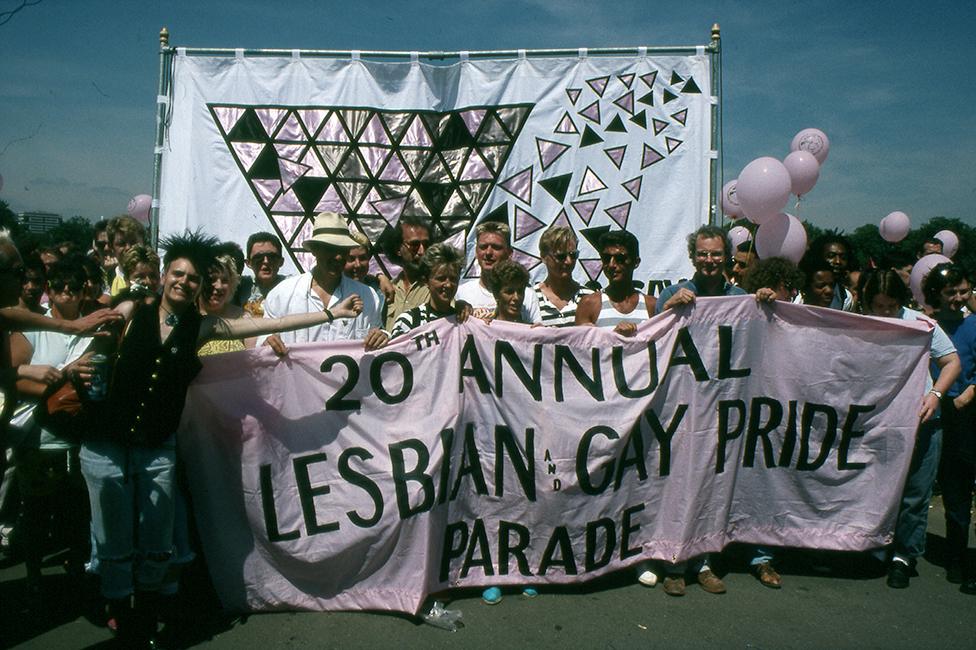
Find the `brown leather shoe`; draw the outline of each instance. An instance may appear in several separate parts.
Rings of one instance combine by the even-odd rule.
[[[764,562],[753,567],[753,571],[763,586],[775,589],[780,589],[782,585],[782,581],[780,576],[773,568],[769,562]]]
[[[726,588],[723,581],[709,568],[699,572],[697,579],[702,589],[711,594],[722,594],[726,593]]]
[[[670,596],[679,597],[685,595],[685,581],[683,576],[665,576],[663,583],[663,589],[666,594]]]

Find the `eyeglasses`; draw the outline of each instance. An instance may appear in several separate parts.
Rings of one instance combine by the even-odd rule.
[[[747,267],[749,266],[749,262],[740,260],[733,260],[732,264],[734,268],[735,267]]]
[[[423,247],[425,249],[430,247],[430,239],[424,240],[408,240],[403,241],[403,245],[407,246],[411,251],[416,251]]]
[[[276,253],[258,253],[251,256],[250,263],[253,265],[258,265],[266,260],[269,263],[281,262],[283,260],[282,256]]]
[[[56,294],[66,292],[72,294],[76,294],[82,292],[83,285],[73,282],[60,282],[62,283],[49,284],[49,293]]]
[[[605,265],[610,263],[612,261],[618,264],[622,265],[627,264],[629,260],[629,256],[625,253],[617,253],[615,254],[601,254],[600,258],[602,263]]]
[[[700,250],[695,252],[695,257],[699,259],[705,259],[720,260],[725,257],[725,253],[722,251],[704,251]]]
[[[565,262],[576,262],[579,256],[579,252],[574,250],[560,253],[551,252],[546,255],[556,261]]]

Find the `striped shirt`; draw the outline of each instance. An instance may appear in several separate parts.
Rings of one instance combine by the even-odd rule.
[[[651,317],[647,309],[646,295],[637,291],[638,299],[634,309],[630,312],[626,314],[621,313],[611,301],[607,294],[603,293],[601,299],[601,311],[595,324],[599,327],[613,327],[622,322],[635,322],[638,324]]]
[[[434,312],[429,303],[425,303],[402,313],[396,318],[391,331],[391,339],[406,333],[425,324],[444,317],[453,315],[453,311],[442,313]]]
[[[573,326],[575,322],[575,316],[578,305],[583,296],[591,294],[593,290],[580,285],[575,293],[562,309],[556,307],[545,294],[542,290],[542,281],[533,287],[537,297],[542,325],[547,326],[560,327]]]

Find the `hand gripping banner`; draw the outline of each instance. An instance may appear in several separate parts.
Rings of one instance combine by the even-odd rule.
[[[691,271],[681,238],[707,221],[709,210],[709,171],[712,110],[710,57],[705,53],[682,56],[630,56],[464,59],[452,65],[293,56],[218,57],[188,55],[178,49],[172,64],[171,109],[162,157],[160,199],[160,235],[200,228],[240,243],[257,230],[280,234],[291,256],[286,269],[311,266],[301,243],[311,235],[311,217],[325,210],[338,212],[375,244],[404,215],[422,216],[433,224],[435,239],[452,238],[473,257],[473,224],[483,220],[503,221],[512,228],[515,259],[537,274],[543,271],[536,244],[550,225],[569,226],[581,240],[581,269],[592,281],[601,271],[595,243],[609,228],[630,230],[640,239],[643,255],[637,275],[641,280],[686,278]],[[378,253],[373,266],[395,275],[394,263]],[[476,277],[480,267],[472,263],[465,277]]]
[[[264,350],[210,357],[189,395],[179,439],[204,547],[217,590],[226,606],[244,610],[302,609],[315,610],[366,609],[417,612],[426,595],[448,587],[579,582],[651,557],[671,562],[722,549],[729,542],[860,551],[888,543],[912,449],[927,368],[930,326],[779,303],[774,308],[758,306],[751,297],[700,299],[693,308],[656,316],[630,340],[596,328],[547,329],[497,323],[439,321],[408,334],[377,353],[363,354],[361,342],[295,346],[283,360]]]

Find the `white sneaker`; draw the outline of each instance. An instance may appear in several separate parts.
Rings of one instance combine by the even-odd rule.
[[[649,587],[655,587],[658,581],[658,576],[652,569],[653,565],[649,562],[642,562],[637,569],[637,579],[640,584]]]

